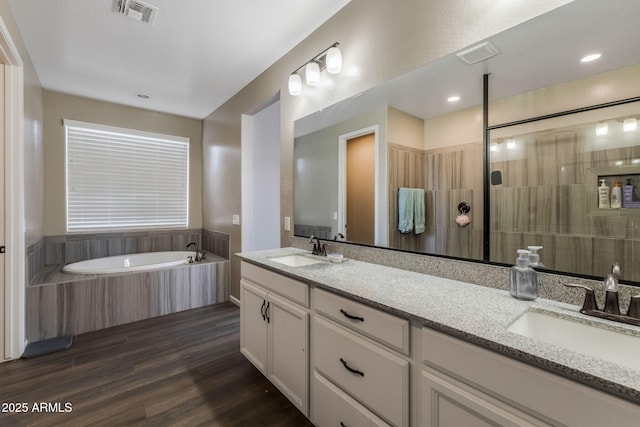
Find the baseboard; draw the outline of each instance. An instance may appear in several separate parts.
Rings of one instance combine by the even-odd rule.
[[[230,302],[234,304],[239,307],[240,307],[240,300],[237,298],[231,295],[229,297]]]

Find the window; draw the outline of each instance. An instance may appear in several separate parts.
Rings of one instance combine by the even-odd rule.
[[[188,179],[189,139],[75,121],[65,120],[66,144],[67,210],[67,232],[157,228],[186,228],[188,223]]]

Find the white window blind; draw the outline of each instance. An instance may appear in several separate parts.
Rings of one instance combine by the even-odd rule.
[[[96,230],[161,228],[186,228],[188,223],[189,139],[75,121],[65,120],[66,142],[67,206],[67,228],[68,232]]]

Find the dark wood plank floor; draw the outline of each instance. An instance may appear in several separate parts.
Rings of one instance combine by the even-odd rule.
[[[231,303],[223,303],[76,336],[70,349],[29,359],[0,363],[0,410],[10,410],[9,403],[27,403],[27,413],[0,413],[0,426],[252,426],[311,426],[304,416],[261,374],[239,353],[239,309]],[[47,412],[35,412],[33,406],[41,403],[50,404]],[[65,412],[65,404],[71,404],[71,412]]]

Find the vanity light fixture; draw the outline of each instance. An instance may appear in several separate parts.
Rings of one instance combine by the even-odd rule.
[[[302,80],[300,75],[294,73],[290,75],[288,83],[288,88],[290,95],[295,96],[299,96],[302,92]]]
[[[452,103],[455,102],[459,101],[461,99],[460,96],[455,95],[447,98],[447,101]]]
[[[633,132],[637,130],[637,119],[633,118],[628,118],[623,121],[623,131],[626,132]]]
[[[604,136],[608,134],[608,127],[607,123],[598,123],[596,126],[596,136]]]
[[[580,62],[585,63],[591,62],[596,60],[600,58],[603,55],[599,53],[593,53],[585,56],[580,59]]]
[[[506,147],[508,150],[512,150],[516,149],[516,141],[511,139],[506,141]]]
[[[499,149],[499,147],[497,143],[491,143],[490,146],[490,151],[493,152],[497,152]]]
[[[289,94],[296,97],[302,93],[302,79],[299,73],[304,69],[305,81],[308,86],[315,86],[319,85],[322,70],[326,69],[329,74],[336,74],[340,72],[342,68],[342,56],[338,42],[336,42],[302,65],[292,72],[289,78],[288,84]]]
[[[320,81],[320,68],[318,63],[314,61],[307,63],[305,70],[305,80],[308,86],[317,86]]]

